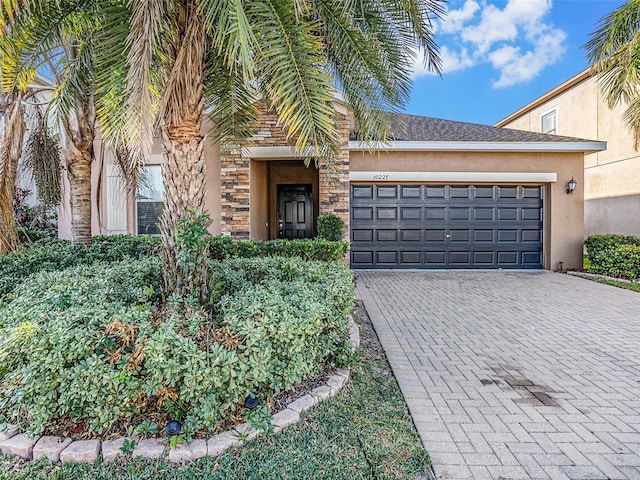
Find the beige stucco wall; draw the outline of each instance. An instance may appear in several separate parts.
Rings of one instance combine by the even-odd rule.
[[[637,199],[633,197],[640,194],[640,152],[635,149],[633,138],[623,118],[625,107],[624,103],[610,109],[604,99],[595,77],[588,77],[568,89],[562,89],[556,94],[505,123],[498,124],[510,128],[539,132],[541,128],[541,116],[551,110],[557,109],[558,133],[560,135],[607,142],[607,150],[586,155],[584,180],[585,200],[594,207],[586,209],[587,215],[585,221],[587,234],[615,230],[609,233],[624,233],[640,235],[640,224],[636,223],[631,225],[629,220],[637,216]],[[629,197],[629,201],[607,201],[618,197]]]
[[[563,268],[582,268],[582,255],[584,203],[583,153],[516,153],[502,152],[498,153],[484,152],[396,152],[384,153],[352,152],[350,156],[350,168],[351,172],[360,171],[399,172],[404,171],[443,172],[458,172],[557,173],[558,182],[545,184],[544,217],[543,266],[548,269],[558,269],[559,262],[563,262]],[[572,195],[566,195],[566,185],[572,176],[577,180],[578,186]]]

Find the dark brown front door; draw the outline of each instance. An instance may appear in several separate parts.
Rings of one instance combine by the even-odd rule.
[[[313,227],[311,191],[311,185],[278,185],[277,190],[278,212],[278,237],[287,239],[302,238],[312,238],[313,234]]]

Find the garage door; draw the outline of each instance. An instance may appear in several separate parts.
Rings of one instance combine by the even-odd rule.
[[[351,188],[351,268],[542,268],[542,230],[543,186],[463,185],[375,185],[353,184]]]

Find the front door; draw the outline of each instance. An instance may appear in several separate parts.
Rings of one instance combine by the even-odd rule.
[[[297,238],[312,238],[313,234],[313,212],[311,196],[311,184],[305,185],[277,185],[277,191],[278,213],[278,238],[294,239]]]

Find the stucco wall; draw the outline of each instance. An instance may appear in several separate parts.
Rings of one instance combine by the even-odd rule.
[[[539,132],[541,128],[541,115],[556,107],[558,118],[558,135],[568,136],[608,142],[606,151],[585,155],[585,200],[592,205],[585,210],[585,231],[587,235],[595,232],[622,233],[640,235],[640,221],[629,225],[629,220],[639,215],[637,202],[627,200],[640,194],[640,152],[636,150],[632,136],[623,118],[626,105],[620,104],[610,110],[604,99],[595,77],[588,77],[566,90],[560,89],[558,94],[505,123],[499,123],[505,127]]]
[[[351,172],[362,171],[396,172],[407,171],[444,172],[502,172],[557,173],[558,182],[546,184],[544,203],[544,240],[543,245],[544,267],[548,269],[557,269],[560,261],[564,268],[582,268],[582,247],[584,227],[584,194],[583,153],[517,153],[461,152],[394,152],[384,153],[352,152],[350,158],[350,168]],[[573,176],[579,184],[572,195],[566,195],[566,184]]]

